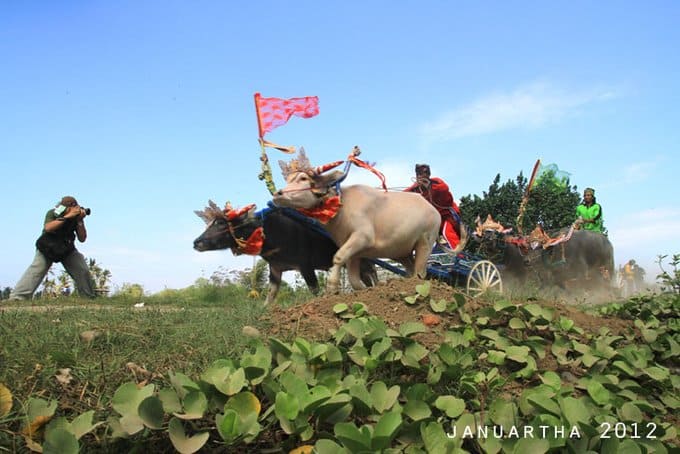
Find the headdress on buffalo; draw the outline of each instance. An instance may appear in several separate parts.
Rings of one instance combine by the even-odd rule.
[[[285,161],[279,160],[279,164],[282,171],[283,178],[287,180],[290,175],[295,173],[302,172],[312,175],[319,175],[343,163],[345,161],[337,161],[320,166],[313,167],[307,157],[303,147],[301,147],[298,153],[298,157],[290,160],[287,164]]]
[[[203,211],[195,210],[194,212],[197,216],[204,220],[205,223],[208,224],[218,218],[222,218],[227,220],[231,220],[245,215],[249,215],[255,208],[255,204],[250,204],[244,207],[234,210],[230,202],[226,203],[224,208],[219,208],[212,200],[208,200],[208,207],[205,207]]]

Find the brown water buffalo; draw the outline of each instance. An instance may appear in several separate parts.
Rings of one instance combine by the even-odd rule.
[[[340,268],[346,264],[350,283],[355,290],[363,287],[359,275],[359,258],[389,258],[401,263],[410,276],[415,271],[419,277],[425,278],[428,258],[438,236],[441,219],[437,210],[418,194],[405,192],[387,192],[364,185],[355,185],[342,188],[339,195],[335,183],[345,175],[340,171],[320,173],[317,169],[294,169],[286,175],[287,186],[276,193],[272,199],[277,206],[304,209],[307,215],[325,217],[325,228],[339,247],[333,258],[333,266],[330,271],[328,286],[330,292],[338,292]]]
[[[538,277],[542,285],[556,285],[563,288],[575,286],[589,288],[609,288],[612,284],[613,273],[615,272],[613,247],[607,237],[601,233],[576,229],[569,235],[567,240],[545,248],[538,244],[532,244],[531,239],[487,231],[481,240],[477,236],[477,241],[481,243],[480,253],[503,265],[502,274],[521,283],[525,282],[530,276]]]
[[[333,264],[333,257],[338,248],[329,236],[315,229],[295,212],[291,213],[280,209],[266,209],[255,214],[253,204],[241,210],[223,210],[210,201],[208,207],[195,213],[207,223],[206,229],[194,242],[194,249],[201,251],[231,249],[234,254],[260,255],[269,265],[269,290],[265,304],[275,301],[284,271],[295,270],[300,272],[311,292],[317,295],[319,287],[315,270],[328,270]],[[377,283],[377,276],[373,264],[363,259],[360,265],[361,279],[368,287]]]

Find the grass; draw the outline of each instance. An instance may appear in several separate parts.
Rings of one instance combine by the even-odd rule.
[[[4,303],[0,316],[0,382],[9,387],[17,401],[24,402],[31,395],[70,401],[68,406],[103,409],[109,402],[100,402],[100,396],[111,396],[119,385],[136,378],[127,363],[133,363],[162,379],[169,370],[180,371],[188,375],[202,371],[216,359],[238,356],[247,345],[248,339],[240,333],[244,324],[261,328],[258,318],[265,310],[260,302],[216,288],[211,299],[199,299],[197,294],[174,299],[166,295],[143,298],[144,307],[137,308],[133,305],[140,301],[123,298],[106,298],[94,302],[73,297],[48,300],[38,306],[14,309]],[[60,368],[70,368],[74,381],[67,386],[60,385],[54,377]],[[81,340],[81,332],[95,331],[101,334],[92,341]]]

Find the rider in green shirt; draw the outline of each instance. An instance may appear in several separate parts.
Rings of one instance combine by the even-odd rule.
[[[576,223],[579,228],[604,233],[604,230],[601,205],[596,202],[593,188],[585,188],[584,193],[583,200],[581,204],[576,207]]]

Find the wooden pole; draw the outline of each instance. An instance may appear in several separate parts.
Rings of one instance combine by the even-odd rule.
[[[538,159],[535,164],[532,173],[531,177],[527,186],[523,197],[520,204],[519,211],[516,223],[517,225],[517,230],[520,235],[522,235],[522,223],[526,206],[528,202],[530,192],[536,176],[541,161]]]

